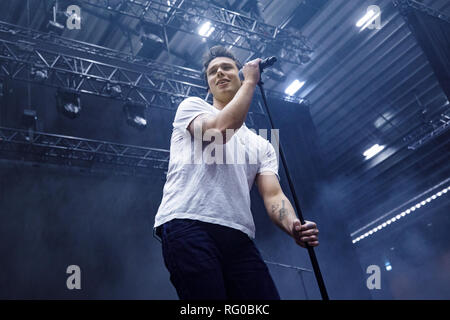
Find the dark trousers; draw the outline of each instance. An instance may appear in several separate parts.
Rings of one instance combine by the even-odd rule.
[[[161,228],[161,234],[164,262],[170,274],[170,279],[175,288],[180,299],[185,300],[202,300],[207,299],[220,300],[231,299],[280,300],[279,295],[268,269],[254,243],[245,233],[231,228],[190,219],[174,219],[164,224]]]

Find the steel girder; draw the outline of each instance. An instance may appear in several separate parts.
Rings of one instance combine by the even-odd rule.
[[[152,169],[168,170],[169,150],[120,144],[107,142],[40,132],[30,131],[19,129],[0,127],[0,150],[3,158],[14,160],[22,160],[54,163],[59,165],[92,168],[109,167],[109,169],[117,169],[121,171],[131,173],[137,170],[141,173],[145,172],[150,173]]]
[[[129,99],[165,109],[174,110],[180,101],[189,96],[204,96],[207,88],[200,84],[200,78],[195,82],[187,76],[180,75],[181,70],[177,70],[179,75],[172,77],[173,73],[157,68],[138,68],[121,63],[112,64],[93,60],[76,55],[77,52],[63,53],[55,48],[45,48],[32,41],[13,41],[0,38],[0,76],[16,80],[36,82],[50,86],[74,89],[82,93],[86,93],[123,100]],[[122,91],[118,94],[111,93],[107,88],[118,85]],[[37,71],[41,71],[41,75],[45,74],[45,77],[35,77]]]
[[[219,44],[233,46],[251,52],[250,56],[256,53],[260,55],[275,55],[282,61],[296,65],[302,65],[310,61],[313,49],[307,37],[297,32],[267,24],[250,17],[216,6],[207,1],[202,0],[176,1],[156,0],[150,1],[122,0],[114,7],[110,0],[78,0],[79,4],[93,7],[137,19],[141,21],[159,25],[198,36],[198,29],[204,22],[209,21],[215,28],[214,32],[208,37],[209,41]]]

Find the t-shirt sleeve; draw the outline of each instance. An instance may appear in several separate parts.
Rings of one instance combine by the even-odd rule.
[[[178,128],[184,130],[186,130],[191,122],[200,114],[208,114],[215,115],[210,105],[200,98],[196,97],[189,97],[181,102],[178,108],[174,119],[173,126],[174,128]]]
[[[259,174],[264,173],[274,173],[277,177],[279,181],[280,179],[278,172],[278,162],[277,155],[273,146],[270,142],[266,140],[265,146],[265,150],[262,155],[261,159],[260,166],[257,173]]]

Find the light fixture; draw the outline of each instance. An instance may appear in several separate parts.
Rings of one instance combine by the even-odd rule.
[[[363,234],[359,236],[352,240],[352,243],[355,243],[382,229],[406,216],[419,209],[423,207],[432,201],[436,199],[449,191],[450,191],[450,186],[442,189],[437,192],[431,196],[427,197],[426,199],[419,202],[407,209],[398,213],[390,218],[381,223],[370,231]]]
[[[81,109],[81,102],[79,93],[74,90],[68,89],[59,89],[56,96],[57,100],[57,110],[62,114],[70,119],[74,119],[80,115]]]
[[[391,266],[390,262],[386,262],[385,265],[385,267],[387,271],[391,271],[392,269],[392,264]]]
[[[270,67],[272,68],[268,68],[263,72],[267,75],[266,76],[273,80],[277,81],[282,82],[285,80],[286,80],[286,76],[284,72],[282,70],[275,67]]]
[[[60,35],[63,33],[64,29],[64,25],[61,24],[56,21],[54,21],[50,20],[47,25],[47,29],[50,33],[54,33],[55,34]]]
[[[32,67],[31,71],[30,73],[33,78],[38,81],[43,81],[47,79],[48,79],[48,70],[44,68],[36,67]]]
[[[23,112],[22,117],[22,125],[27,129],[31,129],[36,130],[38,117],[35,110],[27,109],[26,108]]]
[[[364,16],[360,19],[358,21],[356,24],[356,27],[360,28],[361,27],[374,17],[376,14],[375,10],[371,9],[372,10],[368,10]]]
[[[286,88],[285,93],[286,94],[291,95],[291,96],[295,94],[300,88],[302,88],[305,83],[304,81],[302,82],[296,79]]]
[[[120,96],[122,92],[121,87],[120,85],[116,84],[107,83],[107,84],[105,89],[107,94],[111,97],[116,97]]]
[[[128,101],[124,104],[123,109],[126,116],[126,121],[129,125],[139,129],[142,130],[146,128],[147,126],[146,113],[147,105],[144,103],[136,102],[132,101]]]
[[[385,146],[381,146],[377,144],[375,144],[370,148],[365,151],[364,151],[363,155],[365,156],[366,160],[370,159],[371,158],[380,152],[385,148]]]
[[[147,58],[152,59],[156,59],[161,51],[165,46],[165,42],[162,37],[162,31],[161,26],[152,23],[146,22],[141,22],[137,27],[140,35],[140,39],[141,47],[137,55]]]
[[[154,45],[155,43],[164,44],[164,40],[159,36],[157,34],[151,33],[146,33],[142,35],[141,40],[141,42],[144,46],[145,43],[149,43]]]
[[[63,33],[65,26],[61,23],[58,22],[58,20],[62,22],[67,20],[64,13],[57,10],[57,2],[53,7],[53,20],[49,20],[46,27],[49,32],[52,33],[59,35]]]
[[[167,0],[167,7],[166,12],[169,12],[175,4],[177,0]]]
[[[211,23],[212,22],[206,21],[208,22],[203,23],[201,27],[199,28],[198,33],[201,36],[205,37],[209,37],[215,29],[214,25],[213,27]]]

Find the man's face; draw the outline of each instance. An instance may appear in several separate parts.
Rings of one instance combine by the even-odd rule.
[[[209,89],[215,99],[222,101],[230,101],[234,96],[239,89],[241,85],[238,73],[239,71],[237,67],[235,62],[230,58],[224,57],[218,57],[209,62],[208,68],[206,72],[208,81]]]

